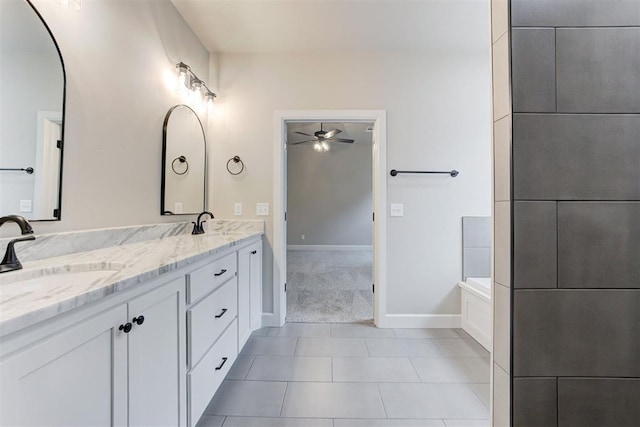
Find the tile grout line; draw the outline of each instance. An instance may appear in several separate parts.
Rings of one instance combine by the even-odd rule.
[[[289,384],[288,380],[285,384],[285,391],[283,395],[283,398],[281,403],[281,407],[279,413],[278,418],[282,418],[282,413],[284,405],[284,401],[285,402]]]
[[[378,391],[382,405],[383,409],[384,410],[386,419],[390,419],[389,418],[382,394],[380,388],[380,383],[376,383],[376,387]]]
[[[415,358],[409,357],[408,358],[409,362],[418,378],[420,383],[425,383],[424,379],[422,378],[420,374],[417,370],[413,362],[413,359]]]
[[[247,380],[248,375],[251,370],[253,367],[255,363],[257,357],[256,355],[252,355],[253,358],[251,364],[249,368],[243,377],[242,380]]]

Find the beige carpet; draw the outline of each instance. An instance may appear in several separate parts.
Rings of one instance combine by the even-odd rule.
[[[372,295],[372,262],[373,256],[371,250],[346,251],[328,251],[288,250],[287,255],[287,322],[316,322],[339,323],[366,322],[371,320],[373,316]]]

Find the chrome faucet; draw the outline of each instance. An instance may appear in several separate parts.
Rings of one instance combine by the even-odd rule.
[[[22,269],[22,265],[16,255],[14,246],[16,242],[35,240],[35,236],[33,236],[33,230],[30,224],[24,217],[16,215],[7,215],[9,216],[0,217],[0,227],[7,222],[13,222],[19,225],[22,235],[28,235],[30,236],[10,240],[7,246],[5,254],[0,266],[0,273],[2,273]]]
[[[205,215],[209,215],[210,219],[214,219],[214,215],[210,212],[206,211],[202,211],[204,212],[200,213],[197,219],[197,222],[192,222],[194,225],[194,227],[191,234],[196,235],[203,234],[205,233],[203,225],[205,221],[201,221],[201,218]]]

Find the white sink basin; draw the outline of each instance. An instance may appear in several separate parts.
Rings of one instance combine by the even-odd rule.
[[[3,273],[0,277],[0,297],[9,297],[49,289],[74,286],[83,286],[90,287],[96,282],[100,281],[114,275],[125,267],[125,264],[113,263],[83,263],[36,269],[25,269],[7,273]]]

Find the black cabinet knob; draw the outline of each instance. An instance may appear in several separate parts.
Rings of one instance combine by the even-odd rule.
[[[141,316],[134,317],[132,320],[132,322],[137,324],[138,325],[142,325],[145,319],[143,315],[139,315]]]
[[[124,324],[119,326],[119,330],[123,331],[124,333],[128,333],[130,332],[132,328],[132,324],[128,322]]]
[[[250,253],[253,255],[257,254],[257,250],[254,250]]]
[[[216,273],[213,275],[217,277],[222,275],[227,271],[226,269],[222,269],[219,273]]]

